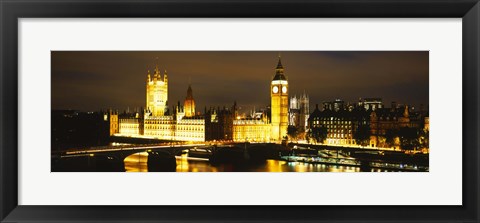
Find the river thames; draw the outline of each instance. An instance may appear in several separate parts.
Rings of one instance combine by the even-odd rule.
[[[322,146],[302,146],[284,147],[274,144],[248,144],[206,145],[196,144],[194,145],[127,145],[91,148],[83,150],[67,151],[52,160],[52,172],[71,172],[214,172],[428,172],[428,154],[409,154],[402,151],[394,151],[358,148]]]
[[[290,162],[279,160],[268,159],[264,163],[238,166],[239,165],[227,164],[211,164],[208,159],[203,159],[189,160],[186,155],[176,156],[176,172],[361,172],[360,167],[337,165],[316,164],[299,162]],[[141,152],[129,156],[124,160],[126,172],[149,172],[147,163],[148,157],[148,152]],[[387,172],[389,171],[376,168],[371,168],[370,172]]]

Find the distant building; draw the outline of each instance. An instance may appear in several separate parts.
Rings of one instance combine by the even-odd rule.
[[[375,147],[387,147],[386,137],[388,130],[398,130],[403,127],[422,129],[429,130],[429,121],[428,114],[420,112],[416,112],[410,111],[409,107],[405,105],[399,105],[395,103],[395,107],[390,108],[386,108],[381,104],[381,100],[376,99],[374,100],[366,100],[367,104],[363,103],[352,109],[348,108],[340,109],[342,104],[340,100],[335,101],[340,106],[335,106],[335,104],[330,102],[324,105],[324,108],[321,112],[317,105],[316,109],[310,114],[308,121],[308,128],[323,127],[327,129],[327,138],[324,143],[332,145],[354,145],[358,144],[355,140],[354,135],[360,125],[369,126],[370,130],[370,138],[368,146]]]
[[[309,99],[308,95],[304,92],[304,94],[300,97],[299,102],[300,100],[300,115],[299,126],[301,130],[305,132],[307,128],[308,124],[309,115],[310,115],[309,103]]]
[[[310,114],[309,107],[309,99],[308,95],[304,92],[298,99],[295,95],[294,97],[290,98],[289,115],[289,125],[294,126],[298,128],[303,132],[307,131],[306,130],[306,126],[308,125],[308,119]]]
[[[334,145],[356,145],[353,135],[359,125],[369,125],[369,113],[362,109],[348,111],[347,109],[338,109],[334,106],[329,107],[320,111],[317,104],[315,109],[310,115],[308,122],[308,126],[310,130],[316,127],[323,127],[327,129],[327,137],[324,143]]]
[[[334,101],[324,102],[323,103],[323,110],[328,110],[335,111],[344,110],[345,108],[345,102],[343,100],[339,99],[335,99]]]
[[[383,103],[381,98],[365,98],[363,99],[364,100],[360,99],[358,104],[360,108],[361,107],[362,107],[366,110],[370,110],[375,111],[376,109],[380,109],[383,108]]]
[[[291,126],[298,126],[300,121],[299,119],[300,113],[300,107],[299,102],[296,96],[295,96],[291,98],[290,97],[289,115],[289,121],[288,125]]]
[[[372,134],[371,145],[378,147],[385,147],[385,142],[388,130],[397,130],[404,127],[415,128],[420,130],[429,129],[428,116],[426,113],[419,112],[415,112],[412,110],[414,109],[410,110],[408,105],[401,106],[395,105],[397,107],[376,109],[376,110],[371,112],[370,117],[370,126]]]

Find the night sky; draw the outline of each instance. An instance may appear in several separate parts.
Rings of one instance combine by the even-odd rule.
[[[163,76],[163,70],[167,69],[169,80],[169,100],[168,104],[170,108],[179,101],[183,104],[189,83],[191,83],[197,111],[203,112],[205,106],[231,106],[235,100],[244,111],[268,106],[270,102],[269,86],[274,74],[280,53],[290,88],[290,96],[299,95],[305,91],[309,94],[311,112],[317,104],[338,98],[355,103],[359,98],[380,97],[388,108],[391,101],[416,106],[423,104],[428,108],[429,90],[429,53],[425,51],[393,52],[373,52],[295,51],[280,52],[267,51],[198,51],[194,52],[182,51],[140,52],[130,51],[126,52],[72,51],[52,51],[52,109],[73,109],[83,111],[97,111],[110,108],[122,111],[136,108],[145,107],[147,70],[153,71],[157,60]]]

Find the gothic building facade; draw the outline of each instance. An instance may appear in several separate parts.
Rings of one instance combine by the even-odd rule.
[[[146,108],[149,113],[156,117],[159,116],[163,116],[167,107],[168,95],[168,77],[166,69],[164,72],[163,79],[159,70],[157,65],[154,70],[153,77],[151,75],[149,70],[147,75],[146,90]]]
[[[296,96],[290,98],[289,115],[289,124],[290,126],[294,126],[298,128],[299,132],[303,132],[307,131],[308,119],[310,115],[309,104],[309,99],[308,95],[304,92],[301,96],[297,98]]]
[[[146,107],[144,111],[138,112],[133,115],[125,116],[119,119],[119,130],[117,135],[122,136],[152,138],[163,140],[182,141],[205,141],[205,120],[203,116],[199,116],[195,114],[195,103],[191,86],[188,87],[186,98],[182,107],[179,102],[173,109],[172,114],[167,114],[168,109],[167,105],[168,99],[168,78],[166,70],[162,78],[157,65],[152,77],[149,70],[147,74],[146,93]]]
[[[270,137],[274,140],[280,140],[287,135],[288,119],[288,99],[289,89],[288,82],[287,78],[284,73],[284,68],[281,62],[280,56],[278,62],[275,72],[275,76],[271,82],[270,90],[271,100],[271,133]]]
[[[166,71],[161,75],[157,65],[152,75],[147,71],[146,92],[146,105],[145,109],[137,113],[123,116],[118,119],[118,130],[113,130],[119,136],[154,138],[163,140],[182,141],[231,140],[236,141],[249,141],[266,142],[282,140],[287,134],[287,129],[289,122],[289,88],[288,81],[284,73],[284,68],[279,57],[274,76],[270,84],[271,105],[269,111],[256,112],[250,117],[242,117],[238,115],[238,110],[236,102],[232,108],[215,109],[211,108],[202,115],[196,112],[196,107],[191,85],[189,85],[183,106],[179,103],[172,108],[172,112],[168,112],[168,77]],[[299,100],[297,126],[304,128],[308,119],[308,97],[304,94]]]
[[[185,100],[184,103],[185,117],[191,117],[195,116],[195,102],[193,98],[193,94],[192,89],[190,84],[187,91],[187,95]]]

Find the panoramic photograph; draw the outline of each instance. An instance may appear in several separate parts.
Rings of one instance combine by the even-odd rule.
[[[429,51],[51,51],[51,172],[429,172]]]

